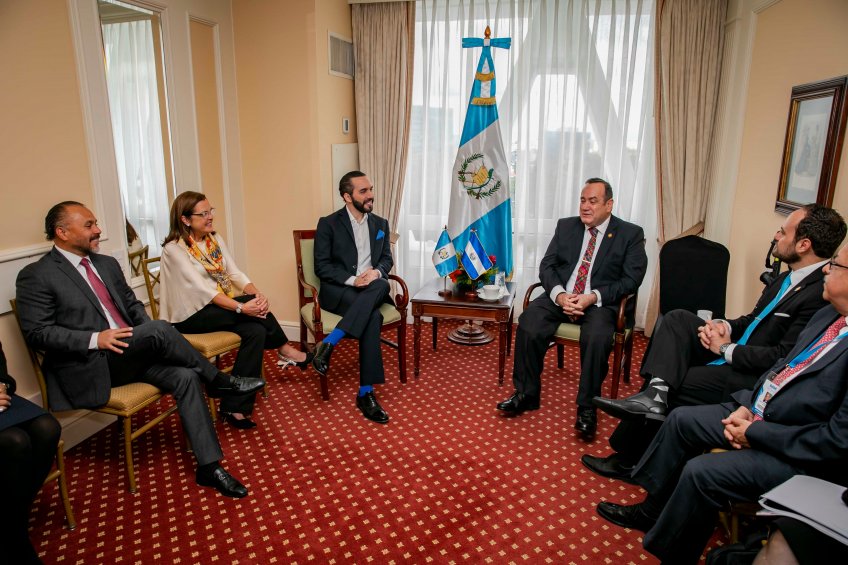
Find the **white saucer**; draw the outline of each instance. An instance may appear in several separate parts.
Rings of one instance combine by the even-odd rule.
[[[498,302],[503,297],[501,296],[496,297],[498,298],[491,299],[483,297],[482,294],[478,293],[477,295],[479,299],[484,301],[487,302]]]

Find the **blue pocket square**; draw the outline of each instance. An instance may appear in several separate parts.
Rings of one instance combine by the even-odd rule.
[[[384,238],[385,235],[383,231],[379,229],[376,238],[376,240],[380,240]]]

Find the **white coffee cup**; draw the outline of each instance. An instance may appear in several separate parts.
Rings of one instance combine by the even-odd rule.
[[[708,321],[712,319],[712,311],[708,310],[697,310],[697,316],[705,321]]]
[[[482,298],[489,300],[497,300],[500,296],[500,287],[496,285],[484,285],[481,291]]]

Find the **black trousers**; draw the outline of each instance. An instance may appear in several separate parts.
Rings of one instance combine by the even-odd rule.
[[[245,377],[260,377],[264,350],[279,348],[288,341],[284,332],[273,314],[269,312],[266,318],[259,318],[237,313],[210,303],[187,319],[173,326],[181,333],[207,333],[217,331],[230,331],[240,336],[241,342],[232,371],[233,375]],[[220,402],[220,408],[222,412],[251,414],[255,403],[255,395],[237,397],[225,397]],[[235,298],[240,302],[246,302],[254,298],[253,294]]]
[[[646,380],[645,387],[651,376],[659,377],[669,383],[668,401],[670,410],[680,406],[691,406],[727,402],[735,391],[753,387],[760,375],[736,371],[729,365],[710,366],[706,364],[718,357],[703,347],[697,337],[697,329],[704,321],[686,310],[675,310],[668,313],[652,338],[640,371]],[[641,419],[620,422],[610,438],[610,445],[626,462],[637,463],[659,429],[661,423],[653,420]]]
[[[28,536],[28,519],[32,504],[52,466],[61,433],[61,426],[51,414],[44,415],[0,431],[0,482],[3,486],[0,507],[0,530],[3,536],[1,562],[28,564],[40,562]]]
[[[210,383],[217,375],[219,371],[193,348],[171,324],[164,321],[151,321],[133,327],[133,336],[127,340],[129,346],[120,354],[108,352],[110,375],[113,386],[118,386],[133,382],[145,382],[173,395],[175,399],[185,433],[191,442],[198,465],[203,465],[219,461],[223,456],[211,419],[200,382]]]
[[[516,391],[533,396],[539,396],[541,389],[541,375],[548,346],[559,324],[571,321],[547,295],[543,294],[531,302],[519,318],[514,354],[513,381]],[[613,346],[616,312],[609,308],[591,306],[575,323],[581,323],[580,343],[581,373],[576,405],[586,408],[593,406],[592,398],[601,394],[601,387],[609,369],[608,359]]]
[[[697,563],[716,525],[718,510],[731,501],[755,501],[763,493],[803,471],[775,457],[754,449],[733,449],[724,437],[721,420],[731,413],[731,404],[681,407],[670,414],[634,471],[632,476],[649,494],[665,504],[658,520],[644,538],[643,547],[666,562],[683,565]],[[730,450],[722,453],[704,453],[713,448],[722,448]]]
[[[336,327],[359,341],[360,371],[360,385],[381,384],[385,382],[385,375],[380,342],[380,336],[383,320],[382,315],[379,311],[380,306],[387,301],[391,287],[387,279],[380,278],[373,281],[364,288],[345,286],[338,306],[332,312],[343,317]]]

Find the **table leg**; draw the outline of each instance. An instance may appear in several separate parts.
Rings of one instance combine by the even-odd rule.
[[[498,322],[499,330],[499,342],[498,365],[499,376],[498,381],[499,386],[503,386],[505,367],[507,343],[507,332],[508,322]]]
[[[438,318],[434,317],[432,319],[432,347],[435,352],[437,349],[438,325]]]
[[[413,342],[414,358],[414,376],[417,378],[419,374],[420,354],[421,315],[414,315],[414,338]]]
[[[507,334],[507,355],[511,355],[511,350],[513,339],[512,341],[513,331],[513,316],[515,310],[511,309],[509,314]]]

